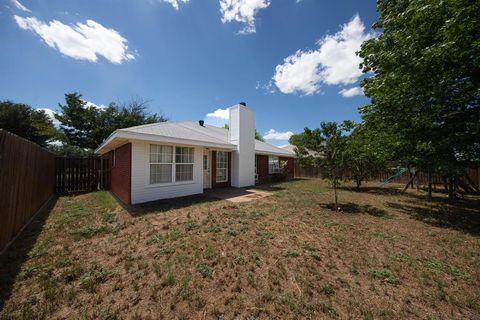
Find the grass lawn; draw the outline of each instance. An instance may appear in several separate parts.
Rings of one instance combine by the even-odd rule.
[[[360,193],[346,186],[339,193],[343,212],[331,211],[332,192],[322,180],[313,179],[292,181],[268,187],[275,195],[254,202],[235,204],[199,196],[136,207],[127,212],[106,191],[59,198],[51,211],[38,217],[0,260],[0,298],[2,319],[79,318],[94,319],[136,318],[225,319],[318,318],[395,319],[480,319],[480,199],[466,199],[450,204],[441,193],[431,202],[426,201],[424,192],[411,190],[405,195],[398,194],[398,185],[380,189],[372,182]]]

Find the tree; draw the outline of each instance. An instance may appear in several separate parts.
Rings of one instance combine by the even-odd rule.
[[[56,118],[61,122],[61,129],[64,143],[84,149],[94,149],[116,129],[151,123],[168,121],[168,119],[162,116],[155,114],[150,114],[146,111],[148,102],[140,98],[134,98],[127,102],[120,105],[111,102],[107,108],[101,108],[91,105],[87,105],[87,102],[81,99],[82,95],[77,93],[65,94],[66,105],[60,105],[61,113],[56,114]]]
[[[36,143],[42,146],[47,146],[48,142],[56,138],[57,132],[49,116],[42,110],[36,110],[28,105],[14,102],[6,100],[7,101],[0,101],[0,128],[4,129]]]
[[[353,180],[356,184],[357,191],[359,191],[362,182],[383,172],[385,172],[388,155],[385,154],[383,146],[377,145],[378,140],[372,137],[363,124],[359,124],[355,129],[348,137],[346,141],[344,157],[345,164],[349,179]]]
[[[334,190],[335,204],[335,208],[339,210],[338,203],[338,195],[337,190],[339,183],[345,176],[345,153],[347,141],[346,134],[352,130],[354,126],[354,122],[346,120],[340,125],[334,122],[321,122],[320,127],[313,130],[305,128],[303,133],[291,136],[289,142],[297,146],[299,157],[306,156],[304,150],[310,150],[318,154],[318,162],[323,171],[323,176],[330,181]]]
[[[255,129],[255,139],[260,141],[264,142],[264,139],[260,132]]]
[[[255,129],[255,139],[260,141],[264,142],[264,139],[260,132]],[[229,125],[228,124],[224,124],[223,128],[227,129],[227,130],[229,129]]]
[[[480,44],[479,40],[480,10],[480,2],[464,0],[430,1],[421,0],[399,0],[395,1],[376,1],[380,17],[373,27],[383,32],[377,37],[366,41],[362,46],[359,54],[363,59],[363,72],[374,75],[361,81],[366,96],[371,97],[371,104],[361,109],[362,116],[369,129],[385,135],[391,138],[389,145],[392,156],[405,163],[413,163],[416,167],[429,172],[435,171],[450,176],[450,197],[453,197],[454,181],[468,166],[478,164],[480,157]]]

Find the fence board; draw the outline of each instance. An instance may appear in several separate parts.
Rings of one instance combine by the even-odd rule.
[[[64,194],[81,193],[95,191],[101,189],[109,189],[109,180],[102,178],[109,175],[108,166],[103,168],[102,164],[103,158],[96,156],[88,156],[86,157],[58,157],[55,159],[56,165],[56,181],[58,182],[56,186],[56,192],[59,194]]]
[[[0,194],[2,198],[0,202],[0,252],[4,250],[7,246],[21,230],[47,201],[54,195],[55,187],[55,179],[54,154],[36,144],[15,135],[4,130],[0,129]]]

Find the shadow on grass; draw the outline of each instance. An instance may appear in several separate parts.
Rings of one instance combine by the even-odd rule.
[[[29,253],[34,247],[38,237],[41,232],[50,212],[54,207],[58,197],[54,197],[50,201],[33,219],[25,228],[8,248],[0,257],[0,311],[2,310],[6,301],[10,298],[15,280],[19,273],[23,265],[29,257]]]
[[[160,200],[144,203],[136,205],[125,205],[119,202],[126,211],[130,213],[133,217],[137,217],[154,213],[161,213],[166,212],[172,210],[186,208],[194,205],[215,202],[221,200],[206,194],[198,194],[200,195],[195,195],[170,199]]]
[[[290,180],[282,181],[270,182],[268,183],[256,185],[250,189],[253,189],[265,191],[273,191],[271,192],[286,190],[286,188],[282,186],[281,185],[285,183],[294,183],[309,180],[308,178],[295,178]]]
[[[397,188],[399,187],[391,186],[380,187],[372,186],[361,186],[359,190],[357,190],[357,188],[353,186],[342,186],[337,189],[350,192],[365,193],[380,195],[397,195],[401,194],[401,189]]]
[[[322,208],[337,212],[352,214],[362,214],[362,213],[377,217],[381,217],[385,218],[390,216],[388,214],[385,210],[369,205],[361,205],[350,202],[345,203],[339,203],[338,206],[340,209],[339,211],[335,203],[328,203],[320,205]]]
[[[387,206],[409,215],[413,218],[420,221],[436,227],[447,228],[474,235],[480,235],[480,200],[471,200],[467,199],[452,201],[447,199],[435,198],[430,201],[420,202],[418,197],[417,200],[407,200],[403,202],[386,202]]]

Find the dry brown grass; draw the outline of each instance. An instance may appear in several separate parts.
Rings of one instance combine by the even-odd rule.
[[[60,198],[49,215],[41,216],[0,260],[2,319],[74,318],[231,319],[297,318],[424,319],[480,319],[480,200],[474,198],[450,204],[441,194],[432,202],[425,201],[424,194],[411,191],[406,195],[399,195],[395,186],[380,190],[370,183],[361,193],[346,187],[340,193],[342,212],[330,210],[331,192],[321,180],[301,180],[272,186],[273,196],[249,203],[232,204],[199,196],[130,208],[130,212],[119,206],[107,192]]]

